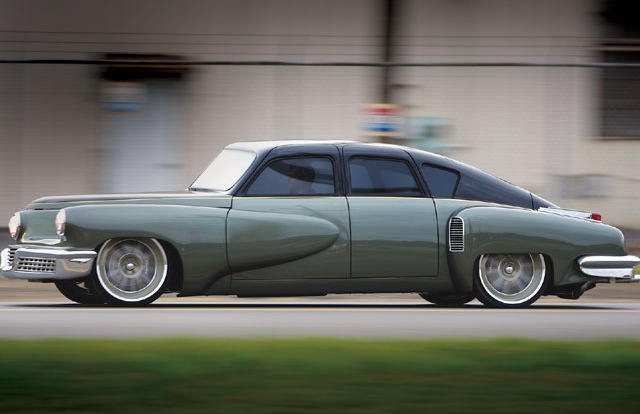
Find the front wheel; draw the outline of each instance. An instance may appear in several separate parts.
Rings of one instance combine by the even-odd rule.
[[[474,276],[474,288],[477,297],[485,306],[506,308],[525,307],[533,303],[542,295],[546,282],[546,269],[544,256],[540,254],[486,254],[479,257],[477,272]]]
[[[161,296],[164,290],[168,272],[168,261],[164,250],[157,240],[150,238],[130,239],[109,239],[102,247],[98,253],[96,264],[96,270],[94,276],[97,280],[96,285],[104,297],[107,303],[115,305],[145,305],[151,303]]]
[[[90,282],[88,278],[82,278],[84,279],[68,280],[59,280],[55,282],[56,288],[67,298],[77,303],[85,305],[104,304],[105,300]]]

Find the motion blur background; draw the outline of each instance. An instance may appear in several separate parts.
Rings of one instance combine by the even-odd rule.
[[[0,126],[2,194],[0,201],[0,217],[7,217],[36,197],[55,194],[169,190],[186,188],[223,146],[234,141],[281,139],[353,139],[402,143],[432,150],[471,164],[524,187],[563,206],[602,212],[607,223],[640,230],[640,179],[636,170],[640,151],[640,66],[627,65],[640,62],[640,6],[633,0],[141,0],[0,0]],[[376,122],[369,112],[373,104],[387,104],[395,116],[389,119],[398,130],[392,134],[367,131]],[[30,59],[100,60],[101,64],[25,64]],[[142,61],[184,60],[184,65],[108,64],[123,59]],[[328,65],[264,65],[257,62],[324,63]],[[236,65],[213,64],[233,61]]]

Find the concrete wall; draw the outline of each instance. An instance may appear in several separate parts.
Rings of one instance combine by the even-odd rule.
[[[598,71],[584,68],[401,68],[393,71],[393,98],[409,116],[425,116],[445,119],[450,123],[445,152],[570,207],[601,211],[609,223],[640,228],[640,219],[632,206],[640,189],[634,167],[640,151],[640,141],[601,141],[597,135]],[[106,53],[144,53],[173,54],[196,60],[378,61],[382,54],[382,1],[361,0],[228,0],[138,1],[57,0],[0,0],[0,58],[97,58]],[[352,139],[361,136],[361,105],[379,101],[380,68],[322,67],[217,66],[193,68],[180,82],[181,122],[177,139],[183,148],[173,170],[186,185],[222,146],[233,141],[263,139]],[[109,169],[110,142],[105,137],[105,114],[101,106],[102,81],[99,67],[82,65],[0,65],[0,141],[2,145],[0,217],[8,217],[31,199],[50,194],[100,192]],[[600,32],[597,1],[511,0],[400,0],[398,4],[396,60],[404,62],[531,62],[556,63],[596,61]],[[591,195],[588,188],[603,188]]]

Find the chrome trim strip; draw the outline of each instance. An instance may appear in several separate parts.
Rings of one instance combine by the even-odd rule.
[[[621,279],[625,281],[640,281],[640,275],[634,275],[634,268],[640,264],[640,258],[634,256],[629,255],[625,256],[585,256],[578,259],[578,263],[581,271],[587,275],[606,278]]]
[[[538,211],[564,217],[569,217],[581,219],[595,223],[601,223],[601,221],[591,219],[593,213],[582,211],[557,208],[547,207],[539,207]]]
[[[11,279],[40,280],[51,280],[74,279],[86,276],[92,271],[94,260],[97,255],[95,251],[88,250],[55,249],[32,246],[10,246],[0,253],[0,274],[6,278]],[[11,256],[11,249],[15,251]]]
[[[21,240],[23,243],[36,244],[41,244],[49,246],[54,246],[59,244],[64,240],[61,238],[45,238],[41,239],[37,238],[30,239],[32,238],[25,238]]]

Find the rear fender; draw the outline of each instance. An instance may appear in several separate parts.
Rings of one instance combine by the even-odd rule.
[[[587,281],[588,277],[579,271],[576,261],[581,256],[592,254],[611,255],[626,255],[623,236],[619,230],[613,227],[576,218],[559,216],[527,209],[512,208],[504,206],[484,206],[468,208],[453,215],[461,218],[464,223],[464,244],[463,251],[452,252],[449,245],[447,254],[451,275],[455,285],[466,292],[472,290],[472,278],[478,258],[483,254],[500,253],[541,253],[551,262],[553,271],[553,285],[562,285]]]

